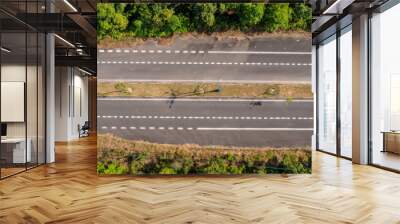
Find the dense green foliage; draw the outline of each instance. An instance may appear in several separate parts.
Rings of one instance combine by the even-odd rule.
[[[200,147],[193,145],[166,145],[126,140],[111,136],[102,136],[100,135],[98,139],[98,163],[97,170],[99,174],[130,174],[134,175],[151,174],[256,174],[279,173],[311,173],[311,151],[304,149],[243,149],[215,148]]]
[[[245,32],[258,31],[265,31],[269,32],[295,30],[302,30],[309,31],[311,23],[311,11],[310,7],[304,4],[290,4],[286,3],[276,4],[242,3],[208,3],[186,4],[138,4],[116,3],[105,3],[101,4],[97,4],[98,18],[98,34],[99,40],[108,37],[115,39],[119,39],[123,37],[166,37],[177,33],[194,32],[211,32],[233,30],[237,30]]]

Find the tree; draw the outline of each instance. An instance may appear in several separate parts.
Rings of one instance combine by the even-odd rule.
[[[312,17],[312,11],[310,7],[304,4],[294,4],[292,5],[291,6],[292,10],[290,22],[291,29],[298,29],[302,30],[309,31],[311,27]]]
[[[98,5],[98,38],[102,39],[107,36],[116,39],[126,36],[143,37],[163,37],[170,36],[176,33],[193,32],[206,32],[236,30],[248,31],[265,31],[269,32],[293,30],[304,30],[309,31],[311,24],[311,8],[305,4],[289,4],[285,3],[279,4],[241,3],[208,3],[186,4],[140,4],[118,3],[102,3]]]
[[[195,15],[195,20],[199,21],[199,25],[197,27],[201,30],[203,29],[209,31],[215,26],[216,22],[215,14],[217,10],[217,4],[213,3],[209,3],[203,4],[199,3],[201,4],[196,4],[193,10]]]
[[[247,3],[245,4],[241,4],[239,15],[240,28],[243,30],[248,29],[252,27],[254,27],[262,20],[264,13],[265,8],[264,4],[257,4]]]
[[[289,29],[290,27],[289,28],[290,11],[289,4],[285,3],[280,3],[278,4],[268,4],[265,10],[263,21],[264,23],[264,27],[267,32],[274,32],[278,30],[282,30],[285,31]]]
[[[106,36],[109,36],[117,39],[123,36],[123,32],[125,32],[128,25],[128,21],[126,17],[122,14],[118,12],[116,12],[114,5],[115,4],[108,3],[106,4],[98,4],[97,8],[98,28],[98,34],[100,38],[100,39]]]

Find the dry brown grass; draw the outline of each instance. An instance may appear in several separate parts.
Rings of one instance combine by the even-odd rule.
[[[107,134],[98,136],[98,172],[101,174],[206,174],[254,174],[277,173],[311,173],[311,151],[308,147],[300,148],[272,148],[266,147],[260,148],[256,148],[212,146],[202,146],[190,144],[177,145],[152,143],[141,141],[127,140]]]
[[[222,84],[210,83],[123,83],[124,89],[119,88],[122,85],[112,82],[98,82],[98,96],[120,96],[143,97],[230,97],[237,98],[241,97],[248,98],[272,98],[299,99],[312,98],[311,85],[309,84],[232,84],[226,83]],[[219,92],[215,92],[218,88]]]
[[[215,32],[210,34],[206,33],[201,33],[193,32],[180,34],[176,34],[170,37],[154,38],[147,38],[127,37],[123,39],[119,40],[115,40],[110,38],[106,38],[98,41],[98,48],[126,48],[138,46],[150,41],[153,42],[157,42],[157,44],[164,46],[168,46],[174,43],[176,39],[191,40],[210,38],[219,41],[229,39],[234,39],[238,41],[243,40],[249,40],[253,38],[258,38],[262,37],[271,38],[305,38],[310,39],[312,35],[308,32],[301,31],[281,32],[270,33],[266,32],[254,32],[246,33],[238,31],[227,31],[225,32]]]
[[[98,137],[98,152],[108,151],[110,149],[120,149],[129,152],[142,152],[146,150],[149,154],[156,153],[160,154],[164,153],[175,152],[183,155],[192,156],[203,159],[207,159],[212,156],[229,154],[237,156],[247,156],[251,157],[256,155],[260,155],[260,152],[272,152],[280,159],[289,152],[294,154],[299,157],[304,157],[309,155],[311,149],[308,147],[298,147],[294,148],[282,147],[278,148],[266,147],[237,147],[215,146],[202,146],[194,144],[183,144],[179,145],[175,144],[163,144],[146,142],[146,141],[129,140],[117,137],[110,134],[100,134]]]

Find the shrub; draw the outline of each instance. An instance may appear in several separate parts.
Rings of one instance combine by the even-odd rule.
[[[160,174],[170,174],[168,175],[173,174],[177,174],[177,173],[173,168],[165,167],[164,168],[163,167],[159,173]]]
[[[128,172],[127,168],[122,165],[117,164],[115,163],[105,164],[100,162],[97,166],[97,172],[100,174],[127,174]]]

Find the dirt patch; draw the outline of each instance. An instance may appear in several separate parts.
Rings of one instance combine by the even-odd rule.
[[[127,37],[123,39],[119,40],[115,40],[110,38],[106,38],[102,40],[98,41],[98,48],[126,48],[139,46],[147,43],[154,42],[161,46],[169,46],[173,44],[177,39],[186,40],[196,40],[200,39],[209,38],[216,40],[214,41],[233,40],[238,41],[249,40],[262,37],[269,38],[290,38],[311,39],[311,33],[307,32],[297,31],[293,32],[277,32],[273,33],[263,32],[258,32],[246,33],[238,31],[227,31],[225,32],[215,32],[210,34],[206,33],[198,33],[194,32],[181,34],[176,34],[170,37],[158,38],[145,38]]]
[[[146,83],[124,82],[98,82],[98,96],[120,96],[143,97],[220,97],[243,98],[256,98],[279,99],[285,99],[289,100],[294,99],[307,99],[312,98],[311,85],[309,84],[254,84],[208,83]]]

